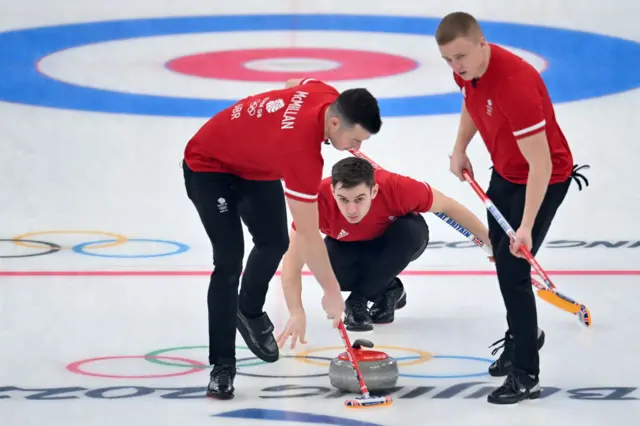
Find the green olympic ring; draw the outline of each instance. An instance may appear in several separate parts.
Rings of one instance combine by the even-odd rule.
[[[169,352],[181,350],[198,349],[208,349],[210,346],[182,346],[180,347],[174,347],[163,349],[156,350],[148,353],[144,355],[144,359],[150,362],[161,365],[170,366],[184,367],[195,368],[210,368],[210,365],[198,366],[186,364],[174,363],[154,358],[161,354]],[[238,367],[246,367],[255,366],[267,363],[261,360],[257,361],[251,362],[244,364],[238,364]],[[236,349],[240,349],[249,350],[249,348],[245,346],[235,346]],[[238,360],[238,363],[242,362],[244,360]]]

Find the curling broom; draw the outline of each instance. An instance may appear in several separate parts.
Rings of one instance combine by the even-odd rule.
[[[363,396],[350,399],[345,401],[345,406],[352,408],[360,408],[376,406],[391,405],[393,400],[387,396],[371,396],[359,368],[356,356],[350,342],[346,329],[342,320],[340,320],[338,328],[343,341],[346,347],[349,358],[353,368]]]
[[[540,298],[548,303],[553,305],[560,309],[579,316],[580,320],[585,326],[590,327],[592,319],[590,312],[584,305],[578,304],[572,300],[556,291],[551,290],[533,278],[532,279],[532,285],[538,289],[537,294]],[[488,255],[493,256],[492,251],[483,241],[442,212],[434,212],[434,214],[479,247],[483,249]],[[350,150],[349,152],[356,157],[369,161],[375,168],[384,169],[370,158],[360,151]],[[537,271],[543,278],[547,275],[540,269],[544,275]]]
[[[538,294],[540,298],[557,307],[577,316],[580,322],[587,327],[592,326],[592,317],[590,311],[585,305],[581,304],[559,292],[553,283],[526,246],[521,246],[520,251],[546,285],[546,288],[533,279],[531,283],[539,289]],[[508,222],[467,170],[463,170],[463,176],[483,202],[488,210],[511,239],[515,239],[515,232]]]

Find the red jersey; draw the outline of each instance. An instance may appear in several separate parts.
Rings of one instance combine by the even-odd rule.
[[[485,74],[475,81],[465,81],[454,72],[455,81],[461,89],[466,107],[488,149],[495,171],[507,180],[519,184],[526,184],[529,170],[528,163],[517,145],[517,140],[545,131],[548,142],[553,166],[550,183],[561,183],[570,177],[573,166],[573,158],[566,139],[556,120],[553,106],[545,85],[538,71],[519,56],[491,43],[491,54],[489,64]]]
[[[193,171],[230,173],[249,180],[284,180],[285,195],[299,201],[316,202],[317,190],[322,177],[324,163],[321,153],[321,145],[325,138],[325,111],[338,98],[339,92],[334,88],[322,82],[307,78],[297,87],[270,91],[247,97],[217,114],[206,122],[187,144],[185,151],[185,162]]]
[[[319,228],[322,233],[332,238],[342,241],[364,241],[373,239],[381,236],[396,218],[412,213],[419,212],[425,213],[430,210],[433,202],[433,194],[429,185],[405,176],[383,170],[375,169],[375,180],[379,187],[377,195],[373,200],[369,211],[359,223],[353,224],[347,221],[340,211],[333,195],[330,177],[324,179],[320,184],[318,194]],[[295,222],[292,227],[295,229]]]

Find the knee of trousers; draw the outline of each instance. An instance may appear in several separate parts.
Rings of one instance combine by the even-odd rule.
[[[214,266],[213,275],[226,281],[239,281],[242,272],[243,264],[243,251],[237,251],[231,250],[227,251],[223,249],[221,253],[215,253],[213,260]]]
[[[429,239],[429,228],[423,216],[419,214],[412,214],[397,219],[395,225],[397,230],[397,234],[412,252],[423,251],[427,246]]]
[[[262,241],[255,246],[263,252],[266,252],[272,255],[277,257],[281,257],[285,254],[289,247],[290,242],[289,235],[285,232],[274,235],[266,241]]]

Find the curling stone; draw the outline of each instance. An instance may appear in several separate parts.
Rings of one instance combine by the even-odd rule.
[[[384,352],[371,350],[361,350],[363,346],[369,348],[373,348],[373,343],[367,340],[359,339],[354,342],[353,347],[356,359],[364,380],[369,391],[376,391],[394,388],[399,378],[399,371],[397,361]],[[353,368],[347,352],[339,354],[336,358],[331,360],[329,368],[329,376],[331,385],[338,389],[349,392],[356,393],[360,393],[360,388],[354,368]]]

